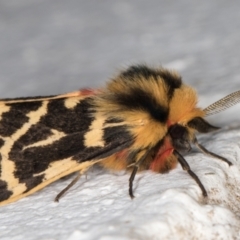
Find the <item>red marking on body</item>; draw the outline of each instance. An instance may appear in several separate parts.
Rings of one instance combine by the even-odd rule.
[[[128,151],[129,150],[125,149],[121,151],[116,153],[115,155],[117,159],[126,159],[127,155],[128,155]]]
[[[168,128],[172,125],[174,124],[171,122],[172,121],[168,119],[167,122],[167,126]]]
[[[88,96],[95,95],[98,91],[99,93],[99,90],[93,89],[89,89],[85,88],[87,89],[80,89],[79,91],[79,95],[82,96]]]
[[[161,146],[152,162],[150,165],[150,169],[153,171],[157,172],[161,172],[162,169],[165,169],[166,163],[166,162],[168,159],[168,158],[172,153],[174,149],[169,138],[165,138],[164,140],[164,144]]]

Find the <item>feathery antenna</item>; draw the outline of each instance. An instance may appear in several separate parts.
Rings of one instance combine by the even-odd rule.
[[[237,91],[232,93],[219,100],[205,108],[204,111],[206,114],[206,116],[212,115],[220,112],[235,105],[240,102],[240,90]]]

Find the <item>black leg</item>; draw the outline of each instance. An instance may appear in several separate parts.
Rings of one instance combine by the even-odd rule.
[[[150,152],[146,150],[146,151],[140,159],[133,165],[133,169],[131,175],[129,179],[129,194],[132,200],[134,198],[133,189],[133,182],[136,174],[139,168],[139,167],[144,160],[145,160],[149,153]]]
[[[76,183],[79,179],[81,176],[80,172],[72,181],[69,185],[66,186],[68,187],[66,187],[56,196],[54,201],[57,202],[58,202],[61,197]]]
[[[209,151],[200,144],[198,142],[196,138],[194,138],[193,143],[203,152],[208,155],[223,161],[225,162],[230,166],[233,164],[228,160],[225,158],[214,153]]]
[[[133,191],[132,186],[133,188],[133,183],[134,179],[139,167],[138,166],[137,164],[136,166],[134,166],[133,170],[129,179],[129,194],[132,199],[134,198]]]
[[[200,188],[202,192],[202,195],[205,197],[207,197],[207,193],[204,186],[203,185],[196,174],[192,171],[189,165],[180,153],[175,150],[174,149],[173,153],[177,158],[183,169],[184,171],[185,169],[192,178],[193,178]]]

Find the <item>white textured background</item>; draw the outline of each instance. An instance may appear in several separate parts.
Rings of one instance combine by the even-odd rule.
[[[179,70],[184,80],[198,90],[200,98],[200,105],[204,107],[227,94],[240,88],[240,5],[238,1],[212,0],[195,1],[187,0],[176,1],[138,0],[129,1],[125,0],[119,1],[104,0],[100,1],[60,0],[56,1],[40,0],[0,0],[0,94],[2,98],[8,97],[56,94],[75,90],[87,86],[94,87],[101,86],[115,71],[134,63],[145,63],[155,66],[161,65]],[[160,175],[148,171],[138,174],[134,185],[136,198],[132,201],[128,195],[128,173],[110,173],[94,169],[79,181],[58,204],[53,202],[55,196],[72,179],[60,180],[39,192],[10,205],[0,208],[0,239],[28,240],[33,239],[55,240],[98,239],[104,240],[117,239],[240,239],[240,124],[239,117],[240,105],[230,110],[212,117],[211,122],[224,127],[220,132],[200,137],[201,142],[211,150],[224,156],[235,164],[229,168],[226,164],[194,151],[185,158],[207,189],[209,197],[206,201],[202,199],[200,190],[196,184],[180,166],[168,174]]]

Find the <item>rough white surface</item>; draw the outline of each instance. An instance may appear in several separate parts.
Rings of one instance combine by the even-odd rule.
[[[167,67],[179,70],[185,82],[195,87],[200,95],[200,106],[204,107],[227,94],[240,88],[240,70],[239,65],[240,47],[240,6],[237,0],[203,0],[198,2],[189,0],[176,1],[140,0],[129,1],[125,0],[118,1],[106,0],[99,1],[69,0],[48,1],[44,0],[0,0],[0,97],[7,97],[54,94],[71,91],[88,86],[100,86],[118,69],[133,63],[145,63],[156,66],[161,64]],[[72,179],[60,180],[40,191],[15,203],[0,208],[0,239],[10,240],[80,240],[99,239],[103,240],[122,239],[240,239],[240,137],[239,106],[210,118],[211,122],[227,127],[217,133],[201,136],[200,142],[210,150],[224,156],[234,163],[230,168],[224,163],[195,151],[185,157],[206,188],[210,198],[203,199],[199,188],[190,176],[179,167],[168,174],[157,174],[147,171],[138,174],[134,183],[135,200],[131,200],[128,195],[128,173],[110,173],[97,169],[88,173],[87,179],[83,176],[80,180],[59,203],[52,202],[54,198]]]
[[[168,174],[155,174],[149,171],[138,174],[134,185],[135,199],[131,200],[128,195],[128,181],[129,175],[125,173],[119,174],[109,173],[96,169],[87,175],[87,180],[84,176],[58,203],[53,202],[53,198],[70,180],[61,180],[35,194],[0,209],[0,224],[1,239],[67,239],[71,240],[84,239],[193,239],[240,239],[240,223],[239,219],[240,209],[239,199],[240,195],[240,132],[236,130],[221,131],[213,136],[210,141],[206,143],[209,149],[222,155],[232,161],[234,165],[230,167],[221,161],[196,153],[186,157],[192,169],[199,177],[206,188],[209,195],[209,199],[203,199],[200,189],[190,176],[179,167]]]

